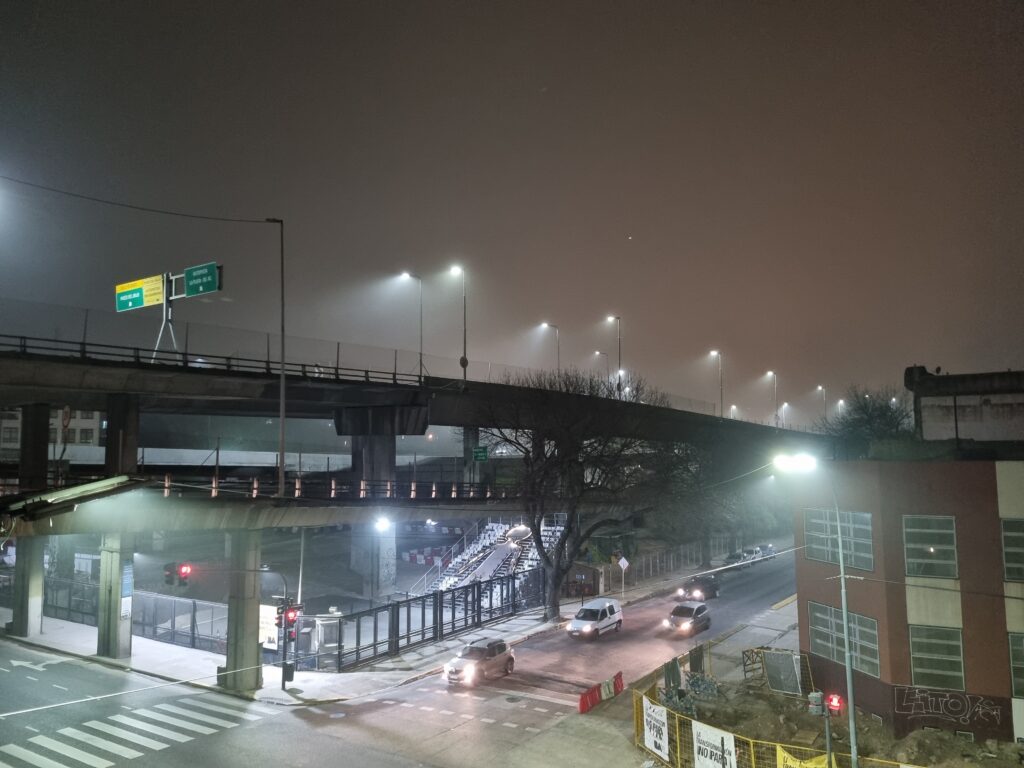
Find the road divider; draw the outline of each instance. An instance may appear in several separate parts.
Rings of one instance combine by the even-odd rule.
[[[579,696],[579,713],[585,713],[603,701],[613,698],[624,690],[624,684],[621,670],[612,678],[593,686]]]

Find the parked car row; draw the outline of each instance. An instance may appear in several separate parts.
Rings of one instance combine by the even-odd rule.
[[[763,544],[756,546],[750,547],[728,554],[724,560],[725,566],[730,569],[741,569],[753,565],[755,562],[766,559],[773,559],[776,555],[776,551],[773,544]]]

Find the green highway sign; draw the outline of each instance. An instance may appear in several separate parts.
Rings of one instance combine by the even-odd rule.
[[[164,303],[164,275],[157,275],[142,279],[116,285],[115,289],[116,311],[121,312]]]
[[[185,290],[185,297],[191,297],[211,292],[217,292],[220,288],[220,280],[218,267],[215,261],[201,265],[185,268],[184,272]]]
[[[488,457],[488,448],[485,446],[473,448],[473,457],[474,461],[478,462],[482,462],[487,461]]]

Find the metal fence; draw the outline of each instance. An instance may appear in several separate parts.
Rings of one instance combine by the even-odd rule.
[[[606,591],[613,592],[624,582],[625,587],[634,586],[642,581],[673,573],[684,568],[694,568],[700,565],[702,559],[701,542],[690,542],[658,552],[640,555],[630,559],[628,568],[624,571],[616,564],[602,563],[597,567],[602,571]],[[720,557],[730,552],[731,536],[722,534],[711,537],[711,550],[710,557]]]
[[[477,582],[448,591],[439,591],[395,602],[347,616],[301,616],[296,624],[298,668],[326,671],[342,671],[399,653],[404,650],[443,639],[544,604],[546,583],[541,568],[529,571]]]
[[[219,654],[225,654],[227,650],[228,608],[226,604],[169,596],[151,592],[135,591],[132,604],[132,635]]]
[[[701,727],[702,723],[670,709],[665,709],[663,722],[661,716],[662,705],[658,699],[656,686],[644,691],[633,690],[634,736],[635,745],[660,763],[675,768],[695,768],[694,725]],[[730,754],[727,746],[724,764],[738,768],[779,768],[788,755],[790,765],[797,761],[811,761],[817,759],[824,765],[824,751],[806,747],[751,739],[738,734],[715,729],[733,740],[733,749]],[[858,762],[864,768],[921,768],[910,764],[859,755]],[[851,757],[847,754],[833,753],[836,768],[851,768]],[[645,722],[645,715],[652,708],[654,716]]]
[[[97,584],[86,581],[49,577],[45,577],[44,584],[43,616],[93,626],[97,625],[99,598],[99,588]]]

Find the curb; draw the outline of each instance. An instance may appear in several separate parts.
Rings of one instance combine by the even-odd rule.
[[[771,608],[773,610],[778,610],[794,602],[797,598],[797,593],[790,596],[772,605]]]

